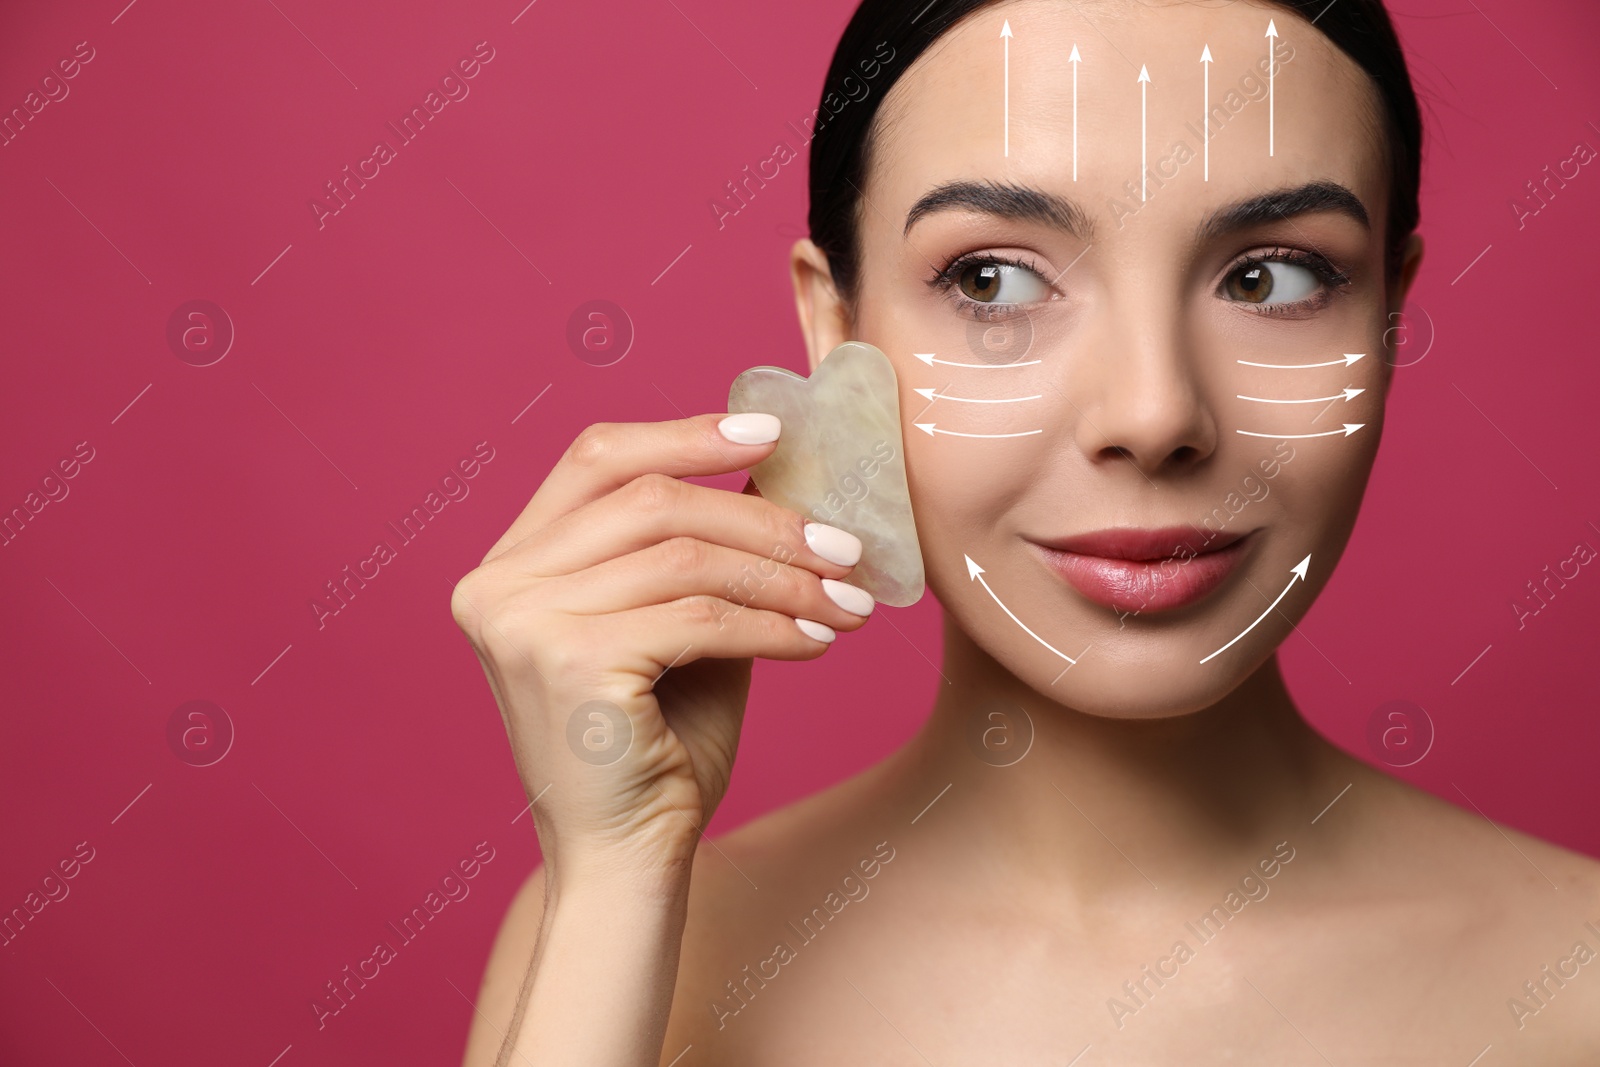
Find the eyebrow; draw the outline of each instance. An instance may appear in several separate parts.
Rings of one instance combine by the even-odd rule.
[[[1045,223],[1087,242],[1092,237],[1093,225],[1085,211],[1071,199],[1028,186],[990,181],[975,182],[963,180],[942,183],[918,199],[907,213],[903,238],[920,219],[941,211],[967,209],[1001,219]],[[1212,213],[1199,227],[1199,237],[1205,242],[1239,229],[1309,213],[1327,211],[1345,215],[1370,230],[1371,220],[1361,200],[1349,188],[1330,180],[1317,180],[1298,186],[1275,190],[1235,202]]]
[[[1043,223],[1065,231],[1085,241],[1091,237],[1093,227],[1086,213],[1070,199],[1034,188],[1008,183],[962,181],[944,182],[919,198],[908,212],[902,236],[908,235],[913,225],[924,217],[941,211],[969,209],[1001,219]]]
[[[1198,235],[1203,243],[1233,231],[1313,212],[1333,212],[1347,216],[1369,230],[1371,226],[1369,215],[1360,199],[1347,187],[1329,180],[1317,180],[1298,186],[1270,191],[1226,206],[1211,214],[1199,228]]]

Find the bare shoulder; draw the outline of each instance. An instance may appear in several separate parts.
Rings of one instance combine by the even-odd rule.
[[[661,1062],[667,1064],[693,1044],[695,1063],[758,1063],[769,1059],[773,1048],[792,1048],[807,1032],[790,1032],[798,1006],[810,1001],[802,989],[820,976],[815,967],[796,963],[803,957],[836,955],[840,949],[863,947],[867,930],[851,908],[896,879],[884,873],[895,865],[896,843],[879,833],[880,821],[864,815],[878,806],[875,767],[756,819],[715,840],[702,841],[695,863],[674,1000]],[[848,942],[821,934],[834,927],[856,927]]]
[[[1562,894],[1562,903],[1592,912],[1600,901],[1600,860],[1493,820],[1474,799],[1457,787],[1455,796],[1439,796],[1362,764],[1355,773],[1348,802],[1359,810],[1383,849],[1414,853],[1425,867],[1454,885],[1472,890],[1474,896],[1491,902],[1523,897],[1524,893]]]
[[[1472,797],[1457,789],[1455,797],[1441,797],[1362,765],[1342,803],[1361,830],[1343,852],[1326,858],[1352,877],[1328,879],[1343,899],[1323,911],[1344,914],[1343,930],[1371,930],[1384,951],[1411,956],[1413,969],[1438,975],[1431,982],[1478,1025],[1485,1025],[1497,1049],[1516,1052],[1524,1061],[1557,1064],[1600,1062],[1600,860],[1492,820]],[[1358,959],[1362,949],[1350,947],[1347,954]],[[1339,817],[1337,805],[1322,820]]]

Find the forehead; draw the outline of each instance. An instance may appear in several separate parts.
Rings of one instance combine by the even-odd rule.
[[[1222,3],[1157,0],[1014,0],[984,7],[941,36],[892,87],[875,122],[867,189],[884,218],[863,213],[867,226],[893,222],[898,235],[908,206],[933,186],[952,179],[1014,181],[1075,199],[1100,233],[1134,214],[1153,223],[1189,221],[1220,205],[1281,187],[1328,179],[1354,190],[1380,229],[1387,197],[1380,100],[1367,75],[1315,27],[1281,7],[1244,0]],[[1269,69],[1269,22],[1277,31],[1276,55]],[[1069,62],[1075,46],[1082,61]]]

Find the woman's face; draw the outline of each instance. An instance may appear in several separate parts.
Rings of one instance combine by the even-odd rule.
[[[896,368],[912,500],[930,585],[958,627],[1003,666],[1048,698],[1097,715],[1146,718],[1195,711],[1225,696],[1264,661],[1311,604],[1347,543],[1380,438],[1389,371],[1383,346],[1389,308],[1404,284],[1386,288],[1384,259],[1387,177],[1376,94],[1359,68],[1309,24],[1279,8],[1255,4],[1016,2],[989,7],[948,32],[897,81],[881,107],[860,217],[861,259],[857,320],[839,328],[886,351]],[[811,311],[813,360],[832,347],[826,307]]]

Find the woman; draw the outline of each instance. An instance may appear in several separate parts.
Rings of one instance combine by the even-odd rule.
[[[793,246],[790,269],[811,366],[847,338],[876,344],[896,365],[903,425],[930,421],[959,434],[910,433],[902,443],[929,585],[945,610],[944,686],[918,736],[867,772],[710,842],[700,836],[728,784],[754,658],[810,659],[868,621],[873,604],[849,583],[860,542],[764,500],[678,480],[751,467],[784,429],[762,414],[588,427],[452,601],[502,710],[544,856],[507,914],[483,983],[466,1063],[1600,1063],[1600,872],[1592,860],[1496,826],[1350,759],[1304,724],[1282,682],[1274,651],[1328,579],[1351,531],[1379,441],[1390,374],[1383,331],[1417,273],[1419,117],[1401,52],[1379,0],[1217,3],[865,0],[832,61],[811,162],[811,238]],[[613,763],[582,758],[590,728],[626,735]]]

